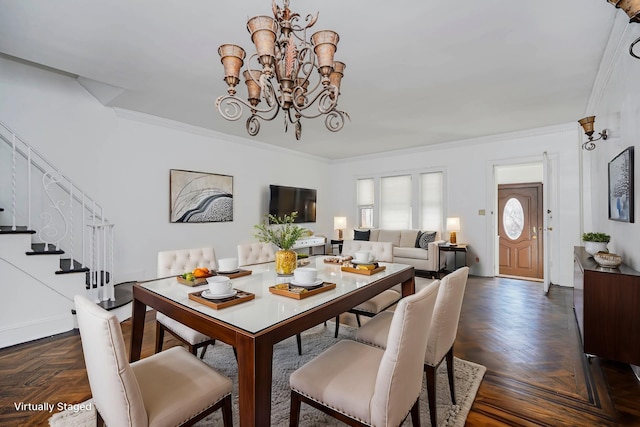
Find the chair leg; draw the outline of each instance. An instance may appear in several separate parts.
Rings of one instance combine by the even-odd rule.
[[[105,423],[99,411],[96,408],[96,427],[105,427]]]
[[[421,425],[420,419],[419,398],[418,398],[412,407],[411,410],[412,426],[415,427],[420,427]]]
[[[232,404],[231,395],[229,395],[224,398],[223,406],[222,407],[223,423],[224,427],[233,427],[232,406]]]
[[[297,344],[298,354],[301,355],[302,355],[302,349],[301,336],[300,334],[296,334],[296,338]]]
[[[290,418],[289,427],[298,427],[299,421],[299,415],[301,403],[298,394],[293,390],[291,391],[290,414]]]
[[[457,404],[456,402],[454,382],[454,373],[453,369],[454,369],[453,365],[454,361],[453,350],[453,345],[445,356],[446,360],[448,374],[448,378],[451,398],[453,405]]]
[[[339,327],[340,325],[339,318],[340,320],[339,314],[335,319],[335,333],[334,338],[338,338]]]
[[[156,322],[156,338],[155,349],[155,353],[158,353],[162,351],[164,335],[164,328],[162,324],[158,322]]]
[[[361,327],[361,322],[359,314],[356,314],[356,318],[358,326],[359,327]]]
[[[426,374],[427,392],[431,423],[432,427],[437,427],[436,402],[436,371],[437,367],[427,366],[429,365],[424,365],[424,369]]]
[[[202,348],[202,349],[200,356],[201,361],[204,357],[204,356],[209,344],[204,344]]]

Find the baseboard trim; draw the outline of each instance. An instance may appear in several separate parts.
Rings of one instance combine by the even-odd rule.
[[[0,328],[0,348],[3,348],[66,332],[74,329],[74,321],[73,316],[69,310],[69,314],[60,315],[43,318],[34,321],[18,323],[13,324]]]

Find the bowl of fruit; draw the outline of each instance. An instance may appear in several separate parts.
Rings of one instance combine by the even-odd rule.
[[[208,268],[204,267],[198,267],[192,271],[183,273],[183,274],[176,277],[179,283],[189,286],[196,286],[203,285],[207,283],[206,279],[213,276],[212,272]]]

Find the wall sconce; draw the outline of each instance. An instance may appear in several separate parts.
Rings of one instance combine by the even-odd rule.
[[[578,121],[578,122],[583,128],[586,135],[588,136],[589,140],[583,143],[582,148],[588,151],[594,150],[596,146],[594,142],[601,139],[606,140],[608,137],[607,129],[603,129],[598,138],[593,138],[594,128],[595,116],[589,116],[591,117],[586,117]]]
[[[449,240],[451,244],[457,244],[456,233],[458,231],[460,231],[460,218],[456,217],[448,217],[446,221],[446,230],[450,232],[450,238]]]
[[[338,232],[338,239],[341,240],[343,239],[343,235],[342,230],[346,228],[347,224],[347,218],[345,217],[334,217],[334,229],[339,231]]]
[[[626,12],[630,19],[629,23],[640,23],[640,0],[606,0],[617,8],[621,8]],[[640,42],[640,38],[637,38],[630,46],[629,51],[630,55],[635,58],[640,59],[640,57],[634,54],[633,49],[636,44]]]

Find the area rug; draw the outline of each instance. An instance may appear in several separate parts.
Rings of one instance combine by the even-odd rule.
[[[319,325],[302,333],[303,356],[298,356],[295,336],[277,344],[274,349],[271,426],[287,426],[289,421],[290,392],[289,383],[289,374],[340,339],[353,339],[355,335],[355,328],[341,325],[339,339],[333,338],[334,324],[328,321],[327,326]],[[437,373],[437,408],[438,426],[450,426],[463,427],[486,369],[481,365],[455,358],[454,365],[457,405],[451,405],[445,363],[441,365]],[[238,411],[237,365],[231,347],[221,343],[208,347],[204,361],[234,381],[233,400],[233,409],[234,425],[239,426]],[[95,427],[95,409],[88,411],[73,412],[69,411],[54,414],[49,421],[50,427]],[[302,403],[300,426],[342,426],[343,424],[315,409]],[[423,374],[423,389],[420,401],[422,423],[428,424],[429,414],[426,392],[425,376]],[[195,425],[205,427],[222,425],[222,414],[218,411]],[[402,426],[411,426],[411,420],[409,416]]]

